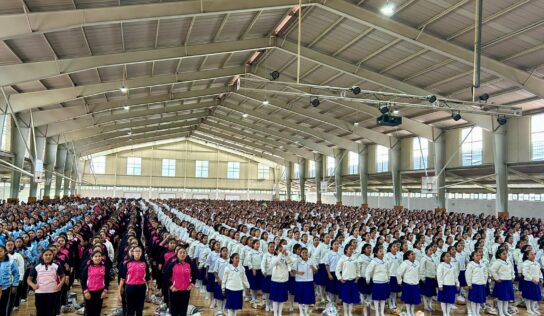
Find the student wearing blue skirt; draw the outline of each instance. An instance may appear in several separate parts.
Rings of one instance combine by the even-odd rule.
[[[318,265],[318,271],[315,276],[316,293],[321,301],[326,301],[326,286],[328,277],[327,276],[326,266],[324,262],[326,256],[330,249],[330,242],[331,238],[329,234],[325,234],[322,238],[320,243],[315,250],[315,254],[312,254],[312,256]]]
[[[456,267],[451,264],[451,254],[448,252],[443,252],[440,258],[440,263],[437,269],[437,275],[438,291],[437,298],[440,303],[443,314],[443,316],[451,316],[452,310],[453,305],[454,307],[456,296],[457,290],[459,287],[459,282]]]
[[[385,316],[385,301],[390,297],[390,279],[388,263],[384,261],[384,249],[380,246],[374,247],[374,259],[369,264],[366,270],[365,279],[372,283],[372,300],[374,304],[376,316]]]
[[[340,254],[338,253],[339,245],[339,241],[335,240],[332,244],[331,250],[327,254],[324,260],[326,271],[327,272],[326,289],[329,302],[336,304],[337,297],[339,292],[338,287],[338,281],[335,272],[336,267],[338,262],[340,258]]]
[[[401,300],[406,304],[406,314],[409,316],[415,316],[415,306],[420,304],[421,300],[419,288],[420,274],[420,268],[418,262],[415,260],[416,256],[414,252],[409,250],[404,253],[403,258],[404,260],[399,267],[397,274],[397,280],[399,284],[402,284],[402,289]]]
[[[422,279],[421,293],[423,296],[424,310],[432,312],[433,310],[432,302],[432,298],[437,295],[437,290],[438,284],[436,278],[437,266],[435,262],[432,257],[436,250],[436,246],[433,244],[429,244],[425,249],[425,255],[421,258],[420,263],[420,275]]]
[[[240,259],[239,254],[235,253],[231,255],[229,265],[225,269],[223,275],[224,275],[221,287],[226,299],[227,316],[236,316],[237,310],[243,309],[244,297],[244,289],[249,288],[249,283],[246,276],[244,267],[240,263]]]
[[[226,268],[229,264],[228,251],[228,247],[222,247],[220,251],[220,258],[218,258],[215,264],[214,270],[215,278],[214,298],[216,302],[217,310],[215,311],[219,312],[224,313],[226,301],[221,289],[222,285],[222,281],[224,277],[224,272]]]
[[[276,250],[277,255],[273,259],[271,263],[271,273],[270,294],[269,298],[272,302],[274,316],[281,316],[284,302],[286,302],[288,298],[289,265],[293,262],[288,255],[287,249],[280,245],[279,244]]]
[[[340,259],[337,264],[335,271],[336,276],[340,283],[340,297],[343,303],[344,316],[352,316],[353,304],[360,304],[360,297],[357,284],[359,276],[357,266],[357,262],[353,255],[354,248],[349,242],[344,248],[344,254]]]
[[[314,260],[308,258],[308,248],[301,248],[301,258],[296,265],[295,277],[296,287],[295,300],[298,304],[300,316],[309,316],[308,306],[316,303],[315,296],[315,292],[313,276],[316,271],[317,273],[317,266]]]
[[[259,303],[258,297],[258,293],[262,288],[263,278],[263,274],[261,269],[261,265],[263,257],[263,254],[260,250],[260,240],[254,239],[252,246],[252,251],[248,254],[250,257],[249,262],[249,266],[251,270],[251,279],[249,279],[250,286],[251,292],[251,305],[253,308],[257,308]]]
[[[262,290],[263,294],[263,299],[265,306],[265,311],[267,312],[272,311],[272,304],[270,300],[269,301],[271,278],[272,268],[271,264],[274,257],[275,244],[273,242],[269,242],[267,248],[267,253],[263,257],[261,264],[261,270],[263,274]]]
[[[215,281],[215,265],[220,255],[220,251],[221,247],[220,242],[212,239],[211,243],[212,251],[207,257],[204,267],[206,271],[205,275],[206,277],[206,290],[211,301],[210,306],[210,310],[215,308],[216,301],[214,297],[215,287],[216,282]]]
[[[465,292],[465,288],[467,287],[466,276],[466,265],[469,263],[468,256],[465,251],[465,244],[463,240],[457,241],[454,245],[456,253],[455,254],[455,260],[457,264],[458,268],[458,275],[460,287],[460,292],[461,302],[463,299],[463,297],[466,297]]]
[[[361,254],[357,260],[359,267],[358,266],[359,272],[358,288],[361,296],[361,300],[363,304],[363,315],[368,316],[368,307],[371,302],[372,285],[370,281],[367,281],[366,276],[366,271],[368,266],[372,260],[371,253],[372,255],[372,246],[368,243],[363,246],[361,250]]]
[[[515,276],[513,267],[511,263],[507,261],[508,253],[507,249],[503,247],[499,247],[495,256],[496,260],[492,265],[490,269],[490,273],[495,281],[495,284],[493,290],[493,296],[497,297],[498,303],[497,301],[499,316],[511,316],[508,312],[508,302],[514,300],[513,280]]]
[[[399,253],[399,248],[400,244],[398,241],[394,241],[388,245],[387,252],[385,256],[385,261],[388,262],[390,271],[389,270],[390,278],[390,287],[391,291],[389,301],[389,305],[390,309],[397,309],[396,302],[398,293],[401,293],[401,286],[399,285],[396,277],[398,268],[402,262],[402,254]]]
[[[292,248],[293,253],[289,253],[289,257],[291,258],[291,263],[288,265],[290,273],[289,272],[288,289],[289,312],[293,312],[294,308],[296,289],[296,280],[295,282],[296,266],[300,259],[300,255],[302,247],[299,243],[295,243]]]
[[[467,266],[466,273],[465,275],[468,288],[468,296],[469,310],[472,316],[480,316],[480,311],[481,305],[486,302],[486,285],[488,277],[487,268],[481,263],[482,255],[480,252],[476,250],[471,255],[471,260]]]
[[[527,312],[531,315],[540,315],[540,312],[538,310],[538,304],[542,299],[541,286],[543,278],[542,273],[540,269],[540,265],[535,261],[535,254],[532,250],[524,253],[523,256],[523,262],[521,271],[525,284],[522,292],[522,296],[526,301]]]

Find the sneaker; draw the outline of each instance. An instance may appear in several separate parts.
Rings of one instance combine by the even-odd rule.
[[[26,302],[26,299],[21,299],[21,302],[24,303]]]
[[[19,308],[16,306],[14,306],[13,309],[15,311],[17,311]]]
[[[77,310],[77,314],[80,315],[84,315],[85,311],[85,309],[83,308],[81,308]]]

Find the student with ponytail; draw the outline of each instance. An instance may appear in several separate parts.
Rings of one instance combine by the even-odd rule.
[[[459,283],[457,269],[451,262],[452,257],[449,251],[441,253],[440,262],[437,269],[437,275],[438,291],[437,298],[440,303],[443,314],[443,316],[451,316],[452,310],[453,305],[454,307],[457,290],[459,287]]]
[[[490,272],[495,282],[493,290],[493,294],[497,299],[499,316],[512,316],[508,312],[508,303],[514,300],[515,296],[514,295],[513,280],[515,276],[513,266],[508,260],[508,253],[505,247],[499,247],[495,255],[496,260],[491,267]]]
[[[80,274],[81,284],[83,294],[85,301],[85,316],[100,316],[102,308],[103,301],[106,296],[108,289],[108,280],[109,272],[104,263],[103,262],[102,252],[98,251],[94,251],[91,257],[91,261],[89,265],[85,265]]]
[[[403,260],[397,272],[397,280],[399,285],[402,285],[402,290],[401,299],[406,305],[406,312],[408,316],[415,316],[415,306],[421,304],[421,298],[419,288],[420,275],[419,274],[420,269],[419,265],[416,261],[416,256],[414,252],[409,250],[403,254]]]
[[[535,261],[535,253],[531,250],[523,253],[523,262],[521,270],[522,275],[524,283],[522,291],[522,296],[526,301],[527,312],[531,315],[540,315],[540,312],[538,310],[538,305],[542,299],[541,287],[542,283],[543,277],[542,273],[540,269],[540,265]]]
[[[480,306],[486,302],[486,285],[488,277],[487,269],[481,261],[482,259],[482,254],[476,249],[470,256],[471,260],[467,266],[465,275],[468,288],[468,303],[469,311],[472,316],[480,316]]]
[[[191,291],[194,287],[196,280],[197,272],[186,259],[187,257],[187,253],[185,248],[181,247],[176,251],[176,260],[165,266],[164,271],[165,276],[171,285],[170,285],[168,294],[169,296],[169,304],[171,316],[185,316],[187,313]]]
[[[132,256],[126,264],[125,264],[120,272],[120,283],[119,287],[121,295],[125,296],[127,313],[127,316],[142,316],[146,296],[146,292],[151,293],[152,285],[149,266],[146,261],[143,252],[142,247],[138,246],[133,249]]]
[[[366,270],[365,278],[368,282],[372,282],[372,299],[375,308],[376,316],[385,316],[385,301],[390,297],[390,286],[389,265],[384,260],[384,252],[381,246],[374,247],[374,259],[369,264]]]
[[[224,276],[222,282],[222,290],[226,298],[226,307],[228,316],[236,316],[237,310],[243,309],[244,295],[244,290],[249,288],[250,286],[246,276],[244,267],[240,263],[240,257],[237,253],[233,253],[230,257],[229,266],[225,267]]]

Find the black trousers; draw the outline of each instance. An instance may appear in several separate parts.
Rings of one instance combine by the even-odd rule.
[[[190,291],[177,291],[175,292],[169,291],[170,301],[170,312],[171,316],[186,316],[190,297]]]
[[[59,302],[59,291],[54,293],[36,293],[35,296],[36,316],[53,316],[57,315],[56,308],[53,308],[56,302]]]
[[[143,309],[145,301],[146,292],[147,288],[145,284],[140,285],[126,285],[125,290],[125,298],[126,302],[127,316],[143,316]]]
[[[9,316],[10,314],[10,310],[11,292],[11,288],[9,287],[6,289],[2,290],[2,294],[0,300],[0,316]]]
[[[23,292],[25,291],[24,284],[26,284],[26,282],[21,281],[17,289],[17,293],[14,300],[13,301],[13,306],[18,307],[19,307],[21,300],[23,296]]]
[[[90,300],[85,299],[85,316],[101,316],[101,312],[102,308],[103,300],[101,297],[103,291],[93,291],[89,292],[91,296]]]

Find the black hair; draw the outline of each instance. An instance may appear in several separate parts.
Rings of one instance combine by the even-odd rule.
[[[233,263],[233,259],[237,256],[239,256],[239,255],[238,253],[234,253],[230,256],[229,260],[229,264],[232,264]]]
[[[408,260],[409,256],[414,253],[412,250],[409,250],[405,252],[403,256],[403,260]]]
[[[450,254],[448,253],[450,252],[443,252],[440,257],[440,262],[444,262],[445,260],[446,255]]]
[[[349,248],[350,246],[351,248],[351,243],[347,243],[344,248],[344,255],[346,255],[347,251]]]
[[[474,261],[474,256],[478,253],[476,249],[475,251],[473,251],[470,255],[470,260],[473,261]]]
[[[361,250],[361,253],[364,253],[365,251],[365,249],[370,248],[372,252],[371,244],[367,244],[369,243],[365,244],[364,244]]]
[[[502,247],[499,247],[496,252],[495,254],[495,258],[498,259],[500,259],[500,255],[504,252],[506,252],[506,249]]]
[[[373,250],[374,257],[375,256],[377,256],[377,252],[378,253],[380,249],[384,249],[380,246],[375,246]]]

